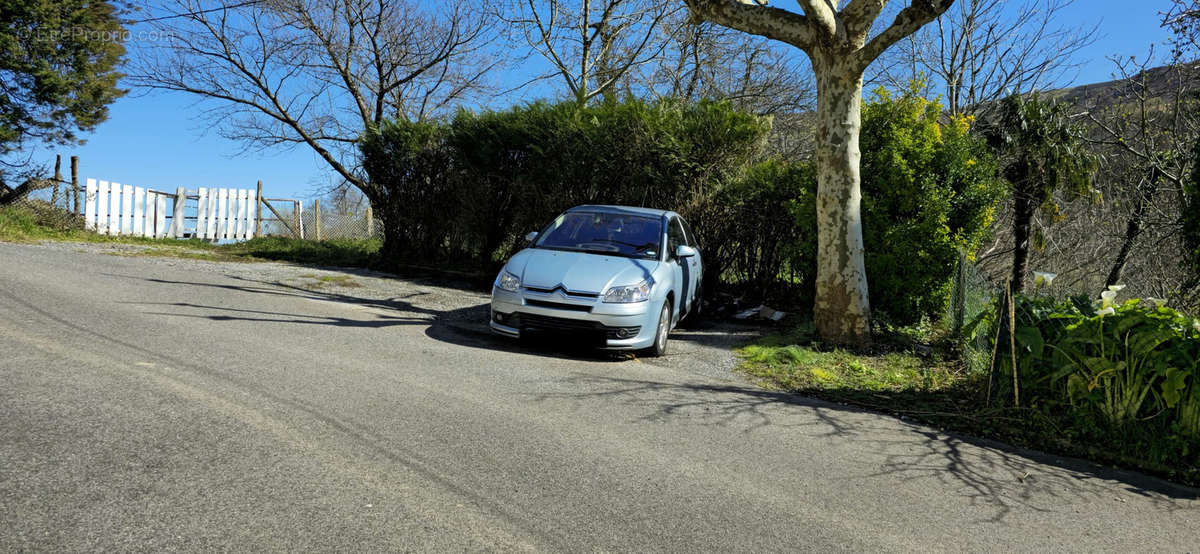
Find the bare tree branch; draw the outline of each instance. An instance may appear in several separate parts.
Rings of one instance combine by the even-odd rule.
[[[247,147],[268,148],[302,145],[312,150],[340,178],[361,188],[369,186],[358,166],[355,140],[369,127],[391,117],[423,120],[443,113],[454,104],[484,90],[486,74],[499,62],[482,51],[492,33],[489,21],[461,6],[439,9],[423,7],[403,0],[263,0],[256,2],[235,2],[228,0],[175,0],[152,20],[166,39],[143,50],[133,67],[132,82],[146,88],[190,93],[210,108],[204,113],[223,136],[243,142]]]

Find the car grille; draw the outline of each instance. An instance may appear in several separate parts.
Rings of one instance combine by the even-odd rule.
[[[641,326],[610,327],[597,322],[525,313],[515,313],[509,321],[511,326],[524,330],[528,329],[570,332],[590,332],[603,333],[607,339],[621,339],[635,337],[641,330]]]
[[[562,291],[565,295],[586,298],[598,298],[600,294],[596,293],[588,292],[569,291],[559,285],[553,288],[543,288],[527,286],[526,285],[525,290],[537,293],[546,294],[551,294],[557,291]]]
[[[584,312],[589,312],[592,310],[592,306],[588,305],[570,304],[532,299],[527,298],[525,301],[526,305],[541,307],[545,308],[566,310]]]

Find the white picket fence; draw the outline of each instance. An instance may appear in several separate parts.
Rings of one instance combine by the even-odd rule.
[[[247,240],[254,237],[256,219],[258,215],[256,191],[246,189],[200,188],[194,194],[181,187],[173,194],[160,191],[89,178],[86,182],[84,213],[86,227],[100,234],[160,238],[177,238],[190,237],[211,240]],[[187,203],[188,198],[197,200],[194,225],[188,226]],[[167,209],[167,202],[171,201],[171,210]]]

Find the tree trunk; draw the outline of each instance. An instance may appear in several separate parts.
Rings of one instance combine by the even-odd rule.
[[[1028,261],[1032,224],[1032,220],[1036,207],[1026,194],[1018,192],[1014,196],[1014,215],[1013,228],[1014,242],[1012,276],[1012,294],[1019,294],[1024,290],[1025,277],[1028,272]]]
[[[862,72],[845,62],[820,63],[814,57],[818,96],[817,108],[818,119],[816,159],[818,175],[817,210],[818,260],[814,321],[821,338],[839,344],[865,345],[871,341],[870,314],[862,235],[859,137],[861,122]]]
[[[1133,246],[1141,232],[1141,227],[1145,217],[1149,202],[1157,187],[1152,184],[1138,188],[1133,212],[1130,216],[1120,250],[1109,274],[1106,280],[1106,287],[1118,284],[1121,278],[1123,270],[1127,262]]]

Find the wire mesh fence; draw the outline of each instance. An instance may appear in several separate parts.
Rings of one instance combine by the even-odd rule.
[[[51,179],[44,179],[33,183],[25,193],[5,204],[4,208],[10,210],[18,210],[26,214],[39,225],[60,230],[84,229],[84,221],[82,211],[83,193],[73,190],[72,183]]]
[[[960,251],[952,286],[951,302],[945,320],[952,322],[955,334],[961,337],[963,360],[968,369],[972,371],[986,371],[990,365],[991,339],[988,335],[988,327],[985,320],[990,312],[995,311],[996,301],[1003,293],[1002,285],[993,281],[973,262],[969,259],[965,251]]]
[[[315,240],[352,239],[370,239],[383,237],[383,227],[380,221],[373,217],[373,211],[368,207],[333,209],[322,209],[319,201],[312,204],[312,209],[303,211],[301,219],[305,232],[305,238]]]

